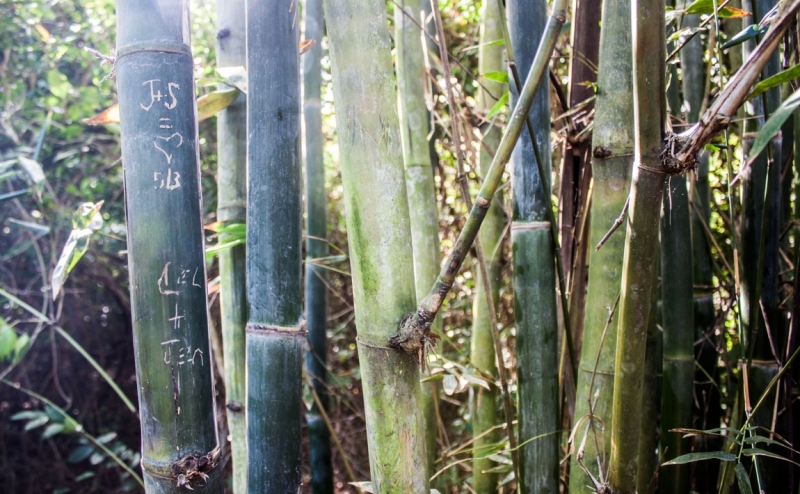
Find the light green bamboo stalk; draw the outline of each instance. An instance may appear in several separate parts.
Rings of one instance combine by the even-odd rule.
[[[415,356],[387,347],[387,342],[405,314],[414,309],[415,298],[410,221],[403,162],[399,121],[394,104],[395,96],[389,34],[384,3],[376,0],[323,0],[328,29],[343,183],[344,187],[354,298],[356,309],[357,339],[364,395],[367,435],[373,492],[427,492],[429,487],[421,401],[419,361]]]
[[[665,169],[661,159],[663,136],[663,114],[665,107],[665,78],[663,62],[666,56],[663,38],[651,34],[664,32],[664,0],[633,0],[631,11],[633,62],[635,137],[635,157],[627,225],[620,300],[612,409],[611,450],[609,469],[609,483],[612,493],[635,493],[636,486],[647,327],[653,281],[654,257],[658,247],[659,219],[665,180]]]
[[[327,374],[327,302],[326,269],[314,264],[313,260],[328,256],[327,227],[325,175],[323,147],[325,140],[322,130],[321,101],[322,75],[321,61],[324,26],[322,0],[304,0],[304,40],[316,42],[303,56],[303,80],[304,156],[305,166],[306,228],[308,236],[306,243],[305,288],[306,317],[309,349],[305,357],[306,369],[320,404],[315,403],[306,414],[309,434],[309,449],[311,473],[311,483],[314,494],[332,494],[334,487],[331,454],[330,432],[320,409],[328,407]]]
[[[218,464],[220,455],[215,427],[211,356],[209,350],[206,285],[197,146],[197,124],[192,61],[189,40],[186,2],[117,1],[117,57],[115,65],[119,97],[128,236],[128,249],[134,341],[142,434],[142,466],[146,493],[180,493],[191,487],[195,492],[222,493]]]
[[[558,487],[558,435],[552,433],[558,429],[558,340],[556,267],[550,221],[552,216],[550,194],[550,128],[549,81],[543,81],[539,86],[529,117],[540,154],[536,155],[529,135],[523,133],[513,152],[511,174],[513,197],[512,247],[514,268],[515,317],[516,321],[519,425],[520,461],[520,489],[524,492],[556,492]],[[547,7],[544,1],[528,2],[510,1],[507,12],[510,38],[520,72],[525,74],[533,63],[545,26]],[[512,104],[518,99],[516,87],[511,86]],[[530,438],[545,436],[525,444]],[[544,161],[537,163],[537,157]]]
[[[398,109],[405,167],[413,252],[416,295],[420,300],[436,279],[440,262],[438,213],[429,139],[429,114],[425,98],[426,77],[424,52],[427,48],[426,37],[419,26],[424,25],[426,8],[430,12],[430,3],[426,0],[398,0],[394,5],[397,54],[396,61]],[[425,423],[426,448],[428,459],[429,477],[435,473],[435,466],[438,426],[436,407],[436,382],[421,383],[422,395],[422,406]],[[442,326],[441,317],[436,317],[431,328],[436,333],[440,332]]]
[[[246,342],[247,392],[248,493],[294,493],[299,489],[301,481],[302,360],[305,335],[302,313],[302,281],[301,244],[302,240],[301,115],[300,73],[298,48],[299,30],[295,17],[297,5],[290,0],[270,2],[247,0],[247,59],[248,81],[247,132],[248,181],[247,230],[247,294],[249,309]]]
[[[245,369],[245,328],[247,321],[246,278],[246,249],[244,244],[219,252],[220,300],[223,347],[227,421],[230,438],[234,491],[246,493],[247,469],[247,444],[245,416],[246,394]],[[237,100],[217,115],[218,191],[217,220],[221,222],[246,221],[246,95],[240,94]],[[217,37],[217,64],[219,68],[242,66],[246,65],[245,0],[217,0],[217,31],[228,35]],[[220,242],[225,242],[225,235],[220,235]]]
[[[576,437],[576,445],[585,444],[583,464],[598,478],[598,462],[605,473],[610,454],[611,403],[613,394],[617,317],[615,313],[604,341],[602,336],[611,308],[620,291],[624,242],[624,236],[619,232],[614,233],[598,251],[595,247],[612,227],[623,210],[629,190],[634,140],[632,93],[632,55],[630,41],[630,0],[605,0],[603,4],[598,73],[598,86],[592,144],[594,151],[592,167],[594,181],[591,207],[589,277],[574,422],[577,423],[590,413],[590,401],[593,416],[597,418]],[[570,468],[570,492],[585,492],[591,481],[579,464],[577,455],[573,455]],[[590,435],[583,441],[584,430]],[[595,372],[595,359],[599,363]]]
[[[496,464],[487,457],[491,447],[499,441],[499,430],[494,429],[497,424],[498,391],[494,386],[489,390],[475,384],[472,407],[473,459],[473,488],[476,493],[494,493],[497,488],[498,474],[490,471]],[[472,364],[485,375],[496,376],[497,372],[491,317],[482,272],[478,270],[476,278],[476,289],[473,301],[473,315],[470,357]],[[480,240],[484,249],[492,296],[496,307],[500,286],[502,251],[500,244],[504,228],[504,213],[498,202],[503,198],[498,194],[490,207],[480,233]],[[503,45],[488,46],[492,42],[503,39],[502,21],[496,2],[487,0],[482,5],[479,44],[479,73],[504,72]],[[479,166],[479,172],[482,176],[487,172],[501,135],[500,129],[491,122],[486,122],[481,127],[482,135]],[[478,109],[486,115],[506,89],[507,85],[484,78],[478,94]]]

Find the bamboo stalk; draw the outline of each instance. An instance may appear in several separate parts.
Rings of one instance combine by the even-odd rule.
[[[666,169],[661,159],[663,124],[665,75],[662,61],[665,56],[665,46],[662,38],[651,33],[664,33],[664,0],[635,0],[631,5],[631,22],[632,26],[635,136],[635,164],[633,174],[624,253],[615,365],[614,392],[612,407],[611,454],[609,468],[609,483],[612,493],[634,493],[636,489],[638,450],[641,416],[643,373],[646,347],[647,323],[649,316],[655,254],[658,244],[659,221]]]
[[[117,2],[117,50],[116,69],[119,100],[128,234],[128,256],[132,291],[131,300],[142,435],[142,466],[147,493],[183,492],[189,486],[197,492],[221,492],[218,445],[214,417],[212,364],[210,360],[204,256],[192,56],[188,43],[186,3],[162,3],[121,0]]]
[[[305,332],[302,317],[302,275],[301,258],[302,224],[300,133],[301,122],[298,39],[295,5],[289,0],[278,2],[247,1],[248,134],[247,287],[249,314],[246,345],[247,380],[248,492],[296,492],[301,482],[302,361]]]
[[[484,250],[491,293],[487,295],[482,271],[478,271],[474,298],[470,358],[473,365],[484,375],[497,377],[496,356],[490,308],[485,297],[491,296],[496,307],[499,292],[502,263],[502,250],[500,246],[504,229],[504,213],[496,199],[490,206],[479,236]],[[473,463],[473,488],[476,493],[493,493],[497,490],[498,474],[490,471],[494,465],[493,459],[485,458],[487,450],[499,440],[499,430],[495,429],[497,422],[497,390],[493,385],[489,391],[478,385],[473,385],[474,396],[472,405]],[[487,46],[492,42],[503,38],[500,12],[495,2],[487,1],[482,6],[479,43],[479,70],[481,74],[504,71],[503,46]],[[492,159],[492,153],[499,144],[501,132],[492,122],[486,122],[481,127],[482,140],[478,173],[484,176]],[[486,79],[478,94],[478,110],[485,114],[490,110],[506,89],[506,85]]]
[[[672,176],[664,192],[661,225],[661,295],[664,311],[662,316],[663,336],[663,375],[661,405],[661,442],[665,460],[671,460],[690,451],[691,440],[682,438],[683,434],[669,431],[673,429],[691,427],[694,373],[694,317],[692,257],[690,209],[686,180],[684,176]],[[688,464],[672,467],[669,474],[662,477],[658,487],[665,492],[682,493],[689,490],[690,470]]]
[[[550,196],[550,126],[549,81],[542,81],[538,88],[528,118],[534,131],[537,148],[546,152],[536,155],[529,135],[523,133],[513,152],[511,174],[513,197],[512,247],[514,267],[515,317],[516,321],[519,425],[520,458],[520,491],[556,492],[558,484],[558,434],[549,435],[525,444],[526,440],[558,430],[558,337],[555,248],[550,232],[552,215]],[[513,1],[508,3],[509,36],[515,53],[515,62],[523,73],[533,66],[538,43],[547,39],[543,37],[547,13],[546,2],[523,2]],[[519,98],[516,87],[511,85],[512,107]]]
[[[305,0],[303,12],[304,18],[304,40],[316,42],[303,56],[303,105],[304,133],[303,137],[305,174],[306,222],[305,307],[309,349],[305,355],[305,363],[313,391],[318,398],[305,416],[308,426],[312,492],[316,494],[333,494],[334,486],[331,455],[331,439],[324,415],[328,407],[327,374],[327,303],[326,270],[312,261],[328,256],[327,234],[325,173],[323,149],[325,138],[322,131],[321,101],[322,71],[321,65],[324,24],[322,0]]]
[[[425,291],[435,282],[440,263],[438,214],[434,178],[434,173],[428,136],[430,129],[428,108],[425,100],[426,82],[424,51],[427,47],[425,35],[419,27],[425,23],[425,9],[430,10],[429,2],[425,0],[398,0],[395,4],[395,37],[397,48],[396,70],[398,85],[398,112],[402,142],[412,239],[416,296],[420,299],[425,296]],[[436,382],[421,383],[426,445],[428,459],[429,477],[434,474],[437,449],[438,422],[435,408],[436,392]],[[439,332],[442,326],[441,317],[437,317],[432,324],[433,331]]]
[[[638,493],[646,494],[655,474],[658,470],[659,434],[659,412],[661,401],[661,378],[662,348],[660,341],[659,319],[664,320],[660,316],[658,308],[660,295],[659,290],[655,289],[651,292],[650,312],[648,317],[646,350],[644,374],[642,393],[642,416],[638,448],[639,464],[636,484]],[[660,255],[657,254],[653,271],[653,284],[658,287]],[[664,475],[664,479],[670,475]]]
[[[347,217],[348,233],[356,317],[358,351],[361,368],[372,485],[373,492],[427,492],[429,488],[420,391],[419,361],[416,357],[386,346],[387,340],[396,329],[403,315],[413,309],[415,302],[411,232],[399,122],[394,104],[396,100],[390,51],[390,41],[384,4],[376,0],[324,0],[331,58],[339,144]]]
[[[245,348],[247,315],[246,284],[246,249],[244,244],[219,252],[220,299],[227,422],[230,436],[234,492],[247,492],[247,443],[245,406],[246,402],[245,359]],[[218,191],[217,220],[221,222],[246,221],[246,158],[246,95],[240,94],[237,100],[217,115]],[[219,68],[242,66],[246,65],[245,0],[217,0],[217,32],[229,34],[217,37],[217,64]],[[220,243],[225,242],[225,235],[220,235]]]
[[[778,282],[780,235],[780,207],[781,141],[775,138],[770,147],[742,171],[742,201],[743,211],[741,237],[742,267],[741,288],[741,309],[745,346],[748,350],[747,357],[748,372],[744,374],[751,396],[760,396],[767,385],[779,370],[780,365],[772,350],[767,332],[771,330],[773,338],[777,337],[782,320],[779,308]],[[745,115],[760,117],[746,120],[743,147],[746,156],[752,141],[752,136],[780,103],[780,93],[777,87],[763,94],[761,98],[754,98],[745,105]],[[779,490],[780,477],[784,477],[783,466],[767,457],[758,461],[765,488],[769,491]],[[753,17],[743,18],[743,25],[755,23],[776,4],[770,0],[745,0],[742,7],[753,13]],[[752,418],[755,424],[772,429],[772,407],[775,398],[770,398],[770,405]],[[766,61],[760,77],[765,78],[775,74],[780,70],[777,49]],[[757,50],[754,39],[743,43],[743,53],[745,57]]]
[[[604,0],[599,55],[598,86],[606,88],[597,95],[592,144],[594,151],[592,164],[593,182],[589,246],[597,245],[605,236],[623,210],[629,192],[634,139],[632,95],[632,55],[630,41],[630,0]],[[591,249],[589,260],[589,270],[586,307],[574,420],[575,424],[590,412],[589,402],[593,401],[592,414],[598,418],[589,429],[590,436],[585,442],[585,455],[590,459],[584,463],[591,467],[595,478],[605,475],[610,448],[611,403],[613,394],[617,315],[615,314],[603,343],[602,334],[612,306],[620,291],[624,245],[624,236],[615,232],[599,250]],[[576,455],[571,459],[570,474],[570,491],[579,492],[592,482],[579,463]]]

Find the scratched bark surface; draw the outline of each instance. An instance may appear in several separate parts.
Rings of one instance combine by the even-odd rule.
[[[208,337],[205,272],[192,57],[188,45],[188,12],[177,2],[144,2],[121,0],[117,4],[118,28],[116,69],[121,119],[122,158],[124,170],[128,236],[128,255],[132,294],[131,299],[142,434],[142,462],[147,492],[179,492],[170,466],[186,455],[205,455],[217,447]],[[197,478],[190,484],[197,492],[221,492],[218,473],[214,468],[207,483]]]
[[[301,123],[300,76],[298,46],[299,24],[296,19],[297,4],[291,0],[262,1],[247,0],[248,136],[247,276],[249,315],[247,331],[247,384],[248,492],[295,493],[301,483],[302,350],[305,334],[302,327],[302,273],[301,256],[302,234]]]
[[[384,2],[375,0],[324,0],[324,7],[329,39],[345,202],[360,358],[362,373],[371,475],[374,492],[428,493],[427,463],[420,401],[419,368],[416,357],[387,347],[389,337],[396,333],[402,316],[415,309],[415,293],[410,224],[392,65],[390,55],[390,42]]]
[[[425,86],[429,83],[425,71],[424,36],[419,26],[424,24],[422,12],[430,12],[430,2],[426,0],[400,0],[394,4],[395,19],[396,61],[398,111],[405,168],[413,251],[415,282],[417,300],[422,300],[436,280],[440,264],[439,229],[433,166],[431,160],[431,148],[428,136],[430,129],[430,117],[425,99]],[[425,418],[426,446],[430,475],[435,474],[436,442],[438,431],[438,423],[436,419],[436,382],[421,383],[423,414]],[[442,324],[440,315],[433,322],[431,330],[437,334],[441,333]]]
[[[556,494],[558,488],[558,434],[553,434],[558,428],[558,334],[554,249],[548,224],[542,223],[542,227],[531,229],[532,222],[548,222],[547,208],[551,208],[549,176],[540,176],[532,142],[527,132],[522,132],[512,154],[511,169],[513,200],[512,252],[514,265],[515,316],[517,328],[519,395],[518,401],[519,419],[520,464],[521,483],[525,491]],[[546,1],[513,1],[508,2],[509,32],[520,74],[528,74],[545,28],[547,9]],[[551,170],[549,81],[546,76],[540,84],[528,117],[533,127],[543,169]],[[511,89],[512,108],[519,99],[513,83]],[[542,434],[550,434],[534,441],[524,442]]]

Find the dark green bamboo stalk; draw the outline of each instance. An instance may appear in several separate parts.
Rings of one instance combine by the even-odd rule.
[[[524,128],[539,85],[545,73],[558,36],[565,20],[566,0],[556,0],[535,57],[516,106],[512,112],[506,131],[501,140],[472,209],[451,253],[444,263],[435,283],[423,300],[418,303],[417,310],[403,319],[396,335],[391,338],[390,345],[403,349],[409,353],[421,355],[425,350],[426,345],[435,343],[435,337],[430,337],[430,326],[451,287],[467,253],[475,239],[481,224],[488,211],[490,204],[499,185],[505,165],[509,160],[516,142]]]
[[[345,197],[354,298],[356,310],[357,340],[361,368],[373,493],[429,491],[421,400],[419,361],[417,357],[385,346],[404,314],[414,309],[415,295],[411,232],[399,122],[394,104],[396,98],[390,51],[390,42],[384,3],[376,0],[324,0],[325,16],[328,28],[343,184]]]
[[[718,388],[707,376],[716,376],[717,354],[713,331],[708,332],[714,322],[715,312],[711,289],[713,282],[710,244],[704,227],[710,223],[709,154],[703,153],[698,156],[697,167],[690,187],[689,198],[691,213],[692,249],[694,293],[694,339],[701,342],[694,351],[698,367],[694,372],[695,390],[698,406],[694,410],[696,418],[694,426],[703,429],[718,427],[720,423],[720,401]],[[685,114],[687,122],[696,122],[700,115],[705,97],[705,69],[702,39],[697,36],[684,46],[680,53],[683,97],[687,110]],[[695,464],[695,487],[701,492],[709,492],[715,489],[720,462],[708,461]],[[714,436],[698,436],[694,438],[695,449],[702,451],[715,451],[721,448],[721,444]],[[684,26],[695,27],[699,26],[699,15],[685,16]],[[709,46],[709,50],[714,50],[715,46]],[[688,2],[683,2],[684,6],[688,6]]]
[[[304,40],[316,42],[303,56],[303,98],[305,182],[306,212],[306,229],[308,236],[306,243],[305,286],[305,306],[309,348],[305,357],[306,370],[310,377],[312,385],[319,399],[320,405],[315,402],[306,415],[308,427],[312,491],[316,494],[333,494],[330,433],[319,406],[328,408],[327,377],[327,303],[326,270],[322,267],[315,265],[314,260],[328,256],[327,232],[325,174],[323,149],[325,138],[322,132],[321,99],[322,71],[321,64],[324,24],[322,0],[304,0]]]
[[[188,44],[187,4],[118,0],[117,5],[117,52],[116,69],[120,109],[128,235],[128,257],[132,291],[131,299],[142,434],[142,466],[147,493],[178,493],[191,486],[196,492],[221,492],[218,445],[214,416],[212,365],[209,344],[197,137],[192,57]]]
[[[424,34],[419,27],[425,23],[422,12],[431,10],[428,0],[398,0],[395,4],[395,39],[397,48],[396,67],[398,86],[398,110],[405,168],[413,251],[416,296],[421,299],[436,279],[440,262],[438,214],[434,178],[434,173],[428,136],[430,130],[428,109],[425,99],[426,76],[424,51],[427,47]],[[438,426],[436,407],[436,382],[421,383],[423,412],[425,423],[426,448],[428,459],[429,477],[435,473]],[[442,328],[441,316],[433,321],[432,330],[438,332]]]
[[[659,220],[666,170],[661,160],[661,150],[663,139],[663,114],[665,106],[665,81],[663,61],[666,55],[663,37],[651,34],[664,32],[664,0],[633,0],[631,11],[633,62],[635,136],[635,163],[631,187],[622,275],[612,408],[611,453],[609,468],[609,483],[612,493],[634,493],[636,486],[647,327],[653,283],[654,256],[658,248]]]
[[[632,93],[632,57],[630,41],[630,0],[604,0],[603,6],[599,56],[598,87],[602,88],[597,95],[592,142],[593,155],[592,168],[594,180],[591,209],[589,275],[574,423],[578,423],[591,412],[597,419],[588,424],[575,439],[576,444],[585,443],[584,464],[595,478],[599,476],[596,465],[601,464],[604,473],[610,453],[611,404],[613,394],[617,315],[612,321],[604,341],[602,336],[610,310],[620,292],[624,238],[620,231],[611,236],[599,251],[594,248],[611,228],[623,210],[629,190],[634,140]],[[570,492],[583,492],[592,482],[578,463],[578,455],[573,455],[570,468]],[[589,434],[585,442],[583,434]],[[596,372],[594,362],[598,362]]]
[[[270,2],[247,0],[248,136],[247,277],[249,316],[247,327],[247,388],[248,492],[296,492],[301,482],[301,385],[303,349],[305,334],[301,305],[302,295],[301,251],[302,233],[300,99],[297,8],[290,0]]]
[[[493,461],[486,457],[491,448],[499,439],[499,430],[493,429],[497,424],[498,389],[493,386],[488,390],[475,384],[472,407],[473,427],[473,488],[476,493],[493,493],[497,490],[498,474],[490,471],[495,466]],[[473,316],[470,355],[471,362],[483,375],[497,376],[496,357],[491,316],[482,271],[478,270],[476,278],[476,289],[473,301]],[[496,199],[491,204],[480,233],[493,300],[496,307],[499,292],[502,263],[502,249],[500,245],[504,228],[504,212]],[[490,0],[482,4],[479,44],[479,74],[506,71],[503,56],[503,46],[487,44],[503,38],[500,13],[496,3]],[[487,171],[500,140],[501,130],[492,122],[486,122],[481,127],[482,136],[479,166],[479,174],[484,175]],[[507,85],[484,78],[483,85],[478,94],[478,110],[486,115],[506,89]]]
[[[743,344],[747,350],[749,389],[751,396],[760,396],[771,379],[778,372],[780,365],[773,354],[767,331],[771,331],[774,341],[780,341],[778,332],[782,322],[779,307],[778,285],[780,221],[780,139],[775,139],[766,153],[762,153],[743,174],[742,185],[742,198],[743,214],[741,224],[742,273],[741,284],[741,309],[744,339]],[[750,138],[778,106],[780,102],[779,88],[774,88],[759,98],[754,98],[745,105],[745,114],[754,117],[745,122],[745,137],[742,148],[747,155],[751,142]],[[754,16],[743,19],[744,25],[758,22],[775,4],[774,0],[745,0],[741,3],[746,10],[753,12]],[[759,460],[765,488],[770,492],[777,488],[781,465],[766,458]],[[772,405],[762,408],[759,415],[752,418],[757,425],[772,428]],[[769,58],[762,72],[762,79],[779,72],[778,53],[774,52]],[[743,43],[743,54],[746,59],[756,48],[755,40]]]
[[[516,320],[519,428],[520,456],[520,490],[535,492],[556,492],[558,485],[558,435],[552,434],[524,444],[529,439],[558,430],[558,334],[554,246],[550,232],[550,148],[549,81],[545,80],[540,83],[528,118],[535,132],[536,143],[543,163],[537,164],[530,136],[523,132],[513,152],[511,175],[513,195],[512,247],[514,267],[515,316]],[[510,1],[508,7],[509,32],[519,70],[525,74],[532,65],[545,28],[547,10],[545,1],[529,2]],[[511,85],[512,107],[519,98],[515,87]],[[546,174],[541,176],[538,170],[544,170]]]
[[[245,353],[247,313],[246,288],[246,249],[243,244],[219,252],[220,299],[223,347],[227,421],[230,437],[234,492],[246,492],[247,470]],[[246,218],[247,169],[246,164],[246,95],[240,94],[237,100],[217,115],[218,191],[217,220],[221,222],[244,222]],[[227,33],[227,36],[217,35],[217,64],[219,68],[242,66],[246,64],[245,0],[217,0],[217,33]],[[220,235],[220,242],[225,242],[225,235]]]
[[[659,411],[661,403],[661,376],[662,349],[660,343],[660,332],[658,326],[660,316],[658,308],[660,291],[654,288],[651,292],[651,303],[647,326],[647,337],[644,376],[642,392],[642,415],[638,448],[639,464],[636,484],[638,493],[646,494],[656,472],[658,468]],[[660,255],[657,254],[653,271],[653,280],[654,286],[658,286]],[[670,475],[671,471],[666,471],[665,477]]]
[[[676,428],[691,427],[694,373],[694,318],[692,257],[690,207],[685,176],[672,176],[664,191],[663,210],[661,221],[661,294],[664,310],[662,318],[663,332],[663,369],[661,411],[661,449],[668,448],[663,459],[670,460],[689,452],[691,441],[682,438],[683,434],[668,431]],[[660,480],[659,489],[665,492],[682,493],[689,491],[689,464],[672,467]]]

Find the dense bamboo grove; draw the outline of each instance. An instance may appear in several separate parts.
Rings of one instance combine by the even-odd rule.
[[[22,443],[20,455],[45,454],[54,467],[40,474],[46,492],[183,492],[568,493],[799,492],[797,379],[800,251],[800,162],[795,149],[800,97],[800,0],[597,0],[487,0],[476,2],[346,0],[116,1],[116,6],[64,1],[65,7],[0,6],[10,20],[30,16],[12,42],[0,42],[0,104],[0,208],[8,218],[0,243],[0,435]],[[95,30],[81,38],[92,72],[79,76],[81,65],[63,42],[64,21],[90,12],[116,26],[114,47]],[[0,447],[0,484],[10,492],[35,492],[25,466],[8,460]],[[100,285],[112,294],[120,314],[102,332],[80,332],[93,307],[114,315]],[[6,72],[28,82],[24,92],[45,114],[9,99],[18,91]],[[42,50],[47,72],[25,72],[27,49]],[[92,193],[82,168],[97,182],[116,185]],[[78,97],[96,85],[97,109]]]

